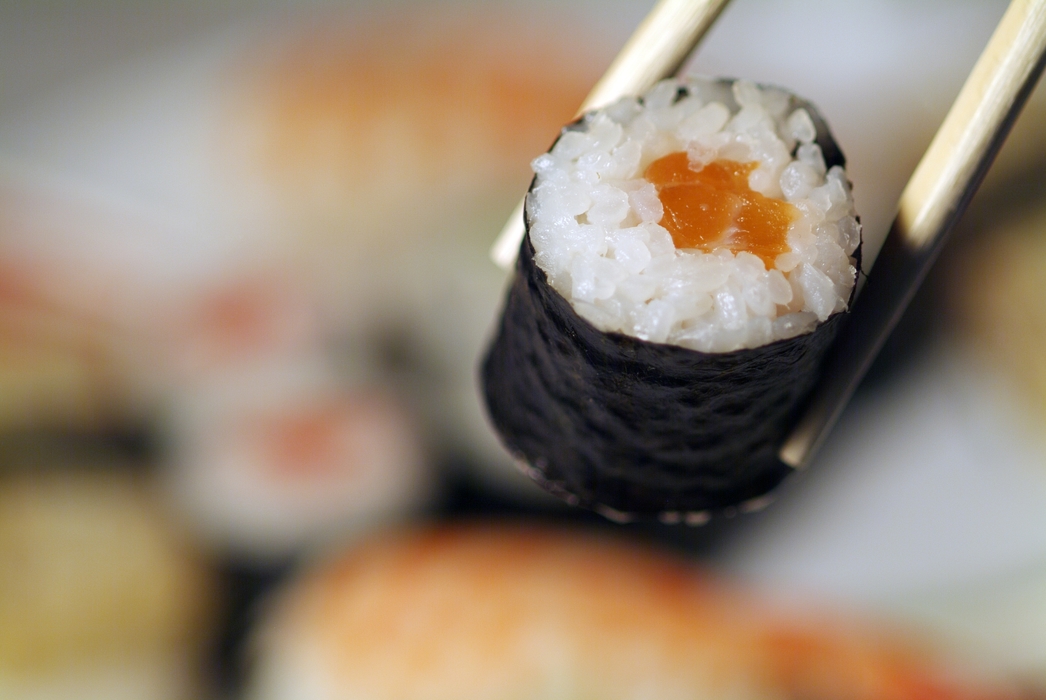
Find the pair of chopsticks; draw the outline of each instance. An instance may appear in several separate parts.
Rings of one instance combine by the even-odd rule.
[[[933,264],[946,239],[968,205],[1046,65],[1046,0],[1012,0],[1009,6],[901,196],[895,220],[864,287],[830,355],[823,374],[800,417],[778,451],[779,459],[795,469],[805,468],[818,451],[874,359]],[[609,104],[625,95],[641,94],[660,80],[675,75],[726,5],[727,0],[661,0],[644,20],[583,104],[578,114]],[[512,267],[524,234],[523,207],[521,200],[495,244],[490,255],[502,268]]]

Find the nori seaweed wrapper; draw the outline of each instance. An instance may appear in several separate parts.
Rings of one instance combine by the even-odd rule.
[[[764,496],[792,471],[776,457],[776,450],[818,377],[824,357],[846,315],[838,312],[809,333],[756,348],[723,353],[707,353],[598,330],[575,312],[569,301],[549,285],[545,272],[536,265],[528,227],[497,333],[480,369],[488,412],[505,445],[522,463],[526,472],[547,490],[567,501],[618,518],[659,516],[663,520],[704,521],[707,512],[728,509]],[[828,168],[845,162],[815,108],[793,97],[811,115]],[[854,254],[859,272],[860,246]]]

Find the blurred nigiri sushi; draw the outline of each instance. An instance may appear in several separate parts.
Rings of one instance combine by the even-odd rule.
[[[841,699],[1020,698],[1014,688],[959,669],[901,635],[822,616],[806,617],[780,613],[751,595],[732,590],[670,556],[632,544],[568,530],[476,523],[466,526],[441,527],[382,536],[305,575],[284,593],[258,632],[257,660],[249,697],[257,700],[363,698],[456,698],[693,698],[697,697]]]
[[[483,211],[483,197],[505,197],[525,186],[530,177],[526,164],[534,151],[547,147],[549,130],[570,117],[598,73],[598,62],[589,39],[548,30],[549,20],[541,11],[523,12],[414,8],[410,13],[390,11],[316,17],[294,29],[283,28],[264,38],[264,49],[246,50],[241,66],[230,75],[225,149],[242,178],[297,216],[318,222],[333,217],[349,229],[327,231],[335,240],[363,239],[393,250],[417,244],[428,232],[433,216],[465,206],[468,219]],[[377,229],[390,232],[402,226],[397,237],[384,239]]]

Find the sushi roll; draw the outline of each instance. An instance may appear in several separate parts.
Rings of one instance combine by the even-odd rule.
[[[567,127],[549,152],[532,162],[536,174],[526,204],[527,229],[497,334],[482,365],[487,411],[506,445],[540,484],[565,499],[618,519],[657,516],[668,522],[703,522],[711,511],[756,504],[791,471],[776,458],[776,449],[804,397],[809,393],[853,296],[860,267],[861,233],[841,152],[814,106],[780,89],[744,81],[693,79],[663,81],[641,98],[626,98]]]
[[[1016,698],[1018,694],[986,673],[975,680],[943,665],[935,653],[898,634],[826,615],[780,611],[755,596],[733,589],[671,556],[625,542],[566,529],[474,523],[381,536],[308,573],[283,592],[264,618],[256,638],[255,664],[246,697],[251,700],[442,699],[679,698],[820,699]]]
[[[381,524],[413,516],[433,498],[432,470],[423,435],[409,407],[392,388],[373,384],[352,385],[322,358],[298,357],[227,371],[223,380],[195,387],[172,399],[166,422],[168,455],[164,484],[190,530],[217,552],[247,567],[262,568],[282,564],[305,552],[356,537]]]

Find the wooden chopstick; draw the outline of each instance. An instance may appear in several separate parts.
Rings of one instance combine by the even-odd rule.
[[[895,221],[827,364],[826,369],[805,410],[779,451],[779,459],[796,469],[806,467],[817,452],[935,260],[952,228],[965,210],[1046,65],[1046,0],[1013,0],[1009,6],[901,196]]]
[[[722,11],[729,0],[660,0],[636,30],[603,76],[589,94],[578,111],[578,115],[590,110],[605,106],[624,96],[643,93],[659,81],[675,75]],[[523,213],[525,199],[521,199],[493,246],[490,254],[495,263],[504,269],[510,269],[514,263],[525,232]]]

